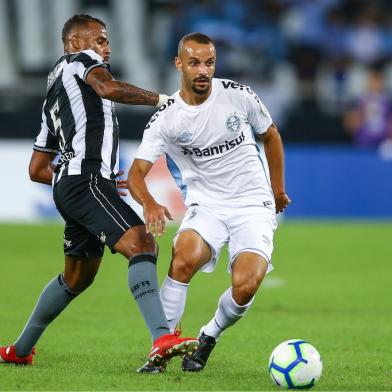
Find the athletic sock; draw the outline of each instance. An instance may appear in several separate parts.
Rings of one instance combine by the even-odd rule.
[[[175,330],[176,326],[179,322],[184,312],[187,293],[188,288],[189,284],[180,282],[173,279],[167,276],[163,283],[160,291],[160,295],[162,303],[166,317],[167,323],[171,330]]]
[[[156,269],[156,256],[151,254],[140,254],[130,259],[128,274],[128,281],[129,287],[136,301],[154,341],[164,334],[170,333],[170,330],[167,324],[165,315],[160,298]]]
[[[242,318],[251,305],[254,299],[254,296],[249,302],[249,303],[242,306],[237,304],[234,300],[232,296],[232,289],[231,287],[223,293],[220,298],[218,303],[218,307],[216,311],[215,315],[204,328],[204,332],[206,335],[214,337],[216,340],[223,333],[225,329],[237,322],[241,318]]]
[[[16,354],[19,357],[23,357],[28,355],[31,353],[32,349],[46,328],[67,306],[79,293],[70,289],[64,280],[63,274],[61,274],[49,282],[42,292],[32,313],[21,334],[15,342]]]

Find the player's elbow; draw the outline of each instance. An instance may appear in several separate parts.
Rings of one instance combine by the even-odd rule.
[[[134,164],[130,168],[127,180],[127,185],[130,192],[132,196],[134,196],[135,182],[136,176],[137,178],[139,174],[137,169]]]
[[[35,182],[39,182],[40,177],[40,172],[39,168],[35,165],[34,164],[30,164],[29,167],[29,176],[31,181]]]
[[[129,175],[127,181],[127,186],[130,193],[133,198],[134,196],[134,186],[132,178]]]
[[[102,98],[107,99],[111,99],[115,90],[115,86],[113,85],[112,81],[107,81],[100,83],[95,86],[94,87],[95,92]]]
[[[281,137],[279,132],[275,124],[272,124],[268,129],[263,138],[263,141],[265,144],[277,141],[281,141]]]
[[[36,163],[37,162],[31,161],[29,167],[29,176],[31,181],[36,182],[42,182],[43,174],[43,172],[46,170],[41,165]]]

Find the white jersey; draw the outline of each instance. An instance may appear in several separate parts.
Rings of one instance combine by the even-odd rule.
[[[274,210],[274,199],[270,182],[269,170],[263,147],[258,145],[255,140],[255,134],[264,134],[272,123],[269,112],[254,92],[248,87],[229,80],[213,78],[212,83],[212,92],[206,101],[196,106],[187,105],[181,97],[178,91],[153,115],[144,132],[143,139],[135,158],[154,163],[160,155],[165,154],[168,168],[182,192],[186,206],[193,204],[228,207],[249,206],[263,206]]]

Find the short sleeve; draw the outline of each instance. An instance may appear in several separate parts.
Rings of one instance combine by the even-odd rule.
[[[247,104],[247,111],[248,119],[252,128],[254,133],[258,134],[262,134],[266,132],[268,128],[272,125],[273,121],[269,112],[265,105],[261,102],[260,98],[250,89],[251,93],[247,97],[248,101]]]
[[[42,112],[42,116],[41,127],[40,131],[37,136],[34,143],[33,149],[37,151],[57,154],[60,152],[57,138],[51,133],[48,125],[47,118],[44,111],[46,101],[45,101]]]
[[[135,157],[137,159],[146,160],[153,163],[158,159],[160,155],[164,154],[166,151],[166,144],[164,136],[164,126],[163,122],[162,117],[159,116],[159,111],[151,117],[151,118],[144,131],[143,138]]]
[[[74,64],[75,69],[75,73],[84,81],[86,81],[87,76],[89,72],[93,69],[97,67],[101,67],[108,68],[107,64],[103,60],[103,58],[94,51],[89,49],[90,50],[85,50],[77,53],[71,57],[70,62]]]

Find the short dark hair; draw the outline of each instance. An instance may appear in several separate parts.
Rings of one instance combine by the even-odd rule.
[[[193,32],[182,37],[178,45],[178,56],[180,53],[180,51],[182,47],[186,42],[191,40],[202,44],[210,44],[210,43],[214,44],[213,40],[208,36],[202,33],[198,32]]]
[[[101,20],[99,19],[86,14],[75,14],[65,22],[65,23],[62,30],[62,40],[64,44],[67,38],[67,37],[71,30],[75,27],[83,26],[87,26],[89,22],[94,22],[98,23],[104,27],[106,28],[106,24]]]

